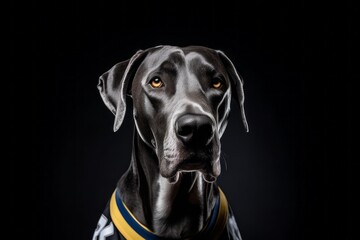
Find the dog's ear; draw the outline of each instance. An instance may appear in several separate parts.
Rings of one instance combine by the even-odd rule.
[[[247,133],[249,130],[248,123],[247,123],[244,106],[244,100],[245,98],[243,88],[243,82],[242,78],[238,73],[233,63],[232,62],[222,51],[219,50],[217,51],[225,67],[231,81],[232,91],[233,94],[240,108],[242,119],[243,124],[246,131]]]
[[[123,121],[126,111],[126,97],[128,90],[129,83],[131,82],[140,64],[146,55],[146,51],[139,50],[130,59],[116,64],[111,69],[100,76],[99,81],[97,87],[103,100],[105,104],[115,116],[114,128],[114,132],[119,129]]]

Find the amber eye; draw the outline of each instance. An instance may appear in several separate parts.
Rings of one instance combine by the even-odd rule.
[[[156,88],[160,88],[164,85],[160,78],[159,77],[155,77],[151,79],[149,83],[151,86],[151,87]]]
[[[222,87],[223,85],[223,81],[219,78],[214,78],[212,81],[212,87],[216,89],[218,89]]]

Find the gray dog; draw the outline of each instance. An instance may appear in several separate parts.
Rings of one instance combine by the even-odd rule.
[[[129,168],[119,181],[115,190],[99,221],[93,236],[93,240],[138,239],[242,239],[233,214],[224,194],[215,182],[220,173],[220,139],[225,130],[230,110],[231,95],[235,98],[239,105],[245,130],[248,131],[244,108],[243,82],[230,60],[223,52],[199,46],[191,46],[182,48],[173,46],[158,46],[144,50],[140,50],[128,60],[118,63],[100,77],[98,88],[105,104],[115,116],[114,131],[118,130],[123,121],[126,110],[126,96],[129,95],[133,101],[133,113],[136,129],[133,139],[133,146],[131,163]]]

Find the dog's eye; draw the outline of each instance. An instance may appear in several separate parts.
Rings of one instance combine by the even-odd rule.
[[[214,78],[213,80],[212,78],[212,83],[211,83],[213,88],[218,89],[219,89],[223,86],[223,82],[221,78]]]
[[[150,83],[151,87],[156,88],[160,88],[164,85],[162,81],[159,77],[153,77],[149,82],[149,85]]]

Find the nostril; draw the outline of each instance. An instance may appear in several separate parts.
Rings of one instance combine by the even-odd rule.
[[[196,121],[194,118],[187,116],[182,116],[184,117],[180,117],[176,123],[176,133],[179,139],[184,143],[189,143],[192,141],[194,132],[196,131]]]
[[[188,136],[192,134],[194,130],[195,129],[191,126],[189,125],[183,125],[179,127],[178,130],[178,135],[183,136]]]

